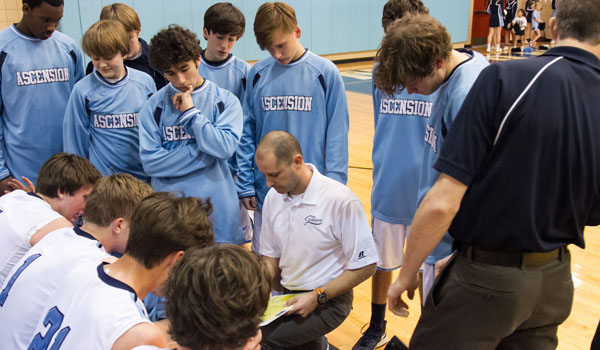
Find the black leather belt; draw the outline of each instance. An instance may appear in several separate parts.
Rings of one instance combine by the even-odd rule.
[[[458,242],[455,242],[455,246],[458,253],[464,257],[472,261],[490,265],[494,265],[512,267],[527,268],[538,267],[562,258],[568,251],[566,247],[561,247],[549,252],[542,252],[506,253],[494,252],[481,249]]]

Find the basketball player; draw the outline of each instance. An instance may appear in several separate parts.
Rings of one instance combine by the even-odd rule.
[[[234,350],[260,350],[261,331],[258,327],[261,316],[267,307],[271,285],[267,266],[254,254],[238,246],[224,244],[202,249],[194,249],[186,253],[173,268],[166,284],[165,292],[167,301],[166,306],[170,321],[173,339],[180,345],[182,350],[209,349]],[[133,350],[149,350],[158,348],[141,346]]]
[[[148,320],[141,300],[152,290],[159,291],[173,265],[192,247],[204,247],[214,244],[214,237],[208,215],[211,209],[210,204],[197,198],[185,197],[176,198],[173,194],[163,192],[153,194],[143,199],[133,215],[130,235],[123,256],[113,263],[83,264],[71,270],[46,303],[28,348],[33,349],[59,348],[63,350],[80,349],[83,343],[87,349],[130,349],[139,345],[153,345],[165,348],[167,344],[163,332]],[[52,327],[47,327],[48,323],[52,323]]]
[[[92,25],[83,36],[82,45],[84,52],[91,57],[95,70],[76,84],[71,94],[66,110],[63,130],[64,146],[65,151],[88,158],[104,177],[116,173],[128,173],[143,181],[148,181],[148,175],[144,172],[139,155],[138,113],[145,101],[156,91],[154,83],[149,74],[128,68],[123,64],[123,59],[129,49],[128,36],[124,26],[120,22],[112,20],[102,20]]]
[[[242,130],[243,116],[239,101],[230,91],[220,88],[214,83],[203,78],[198,71],[201,60],[201,49],[196,34],[175,24],[153,36],[150,47],[150,58],[153,65],[164,73],[170,84],[152,96],[143,107],[140,113],[140,154],[145,171],[151,176],[153,188],[203,198],[210,198],[215,209],[212,218],[217,243],[241,244],[245,242],[240,223],[239,206],[232,177],[227,162],[237,148]]]
[[[320,172],[344,184],[347,182],[349,117],[344,85],[337,67],[330,61],[319,56],[304,48],[299,41],[302,33],[293,8],[284,2],[266,2],[259,7],[254,22],[254,30],[260,49],[269,51],[271,56],[256,63],[250,70],[244,104],[244,131],[238,152],[238,196],[243,199],[246,208],[254,211],[254,235],[252,243],[253,250],[259,251],[259,241],[262,203],[268,191],[265,179],[253,162],[257,144],[271,130],[284,130],[294,135],[299,141],[307,161],[315,165]]]
[[[220,87],[230,91],[242,102],[244,98],[247,81],[247,75],[251,65],[230,53],[237,41],[243,36],[245,28],[245,19],[243,13],[228,1],[215,4],[208,8],[204,15],[203,35],[206,42],[206,48],[202,53],[202,63],[197,67],[201,76],[215,83]],[[239,202],[241,223],[246,242],[250,242],[252,235],[252,227],[248,211],[241,200]],[[238,170],[235,153],[229,160],[229,167],[235,180]]]
[[[425,140],[417,198],[419,204],[440,174],[432,167],[443,145],[447,133],[450,129],[469,90],[482,69],[490,65],[483,55],[470,50],[453,50],[450,41],[450,36],[444,27],[436,20],[424,14],[408,17],[397,20],[387,32],[376,58],[378,64],[375,68],[375,85],[384,92],[391,93],[402,87],[409,93],[428,95],[437,91],[437,98],[432,110],[422,140]],[[425,298],[431,289],[435,276],[436,264],[439,264],[452,253],[452,238],[447,234],[437,247],[427,258],[423,267],[423,294]],[[398,50],[403,53],[397,55]]]
[[[83,211],[87,197],[92,190],[93,186],[101,176],[88,160],[75,155],[63,153],[57,153],[47,160],[40,170],[36,192],[28,193],[22,190],[16,190],[0,198],[0,245],[0,284],[4,281],[10,271],[26,252],[47,234],[52,231],[64,227],[71,228],[74,221]]]
[[[83,77],[82,55],[75,42],[70,38],[56,30],[63,13],[63,0],[23,0],[23,16],[20,22],[0,32],[0,71],[1,77],[0,96],[2,119],[0,127],[0,195],[13,189],[7,184],[13,177],[20,180],[23,175],[35,183],[42,164],[54,154],[63,150],[62,139],[62,125],[65,109],[71,90],[76,82]]]
[[[139,37],[141,30],[141,23],[138,15],[132,7],[122,3],[113,3],[102,8],[100,16],[100,20],[116,20],[123,24],[128,34],[128,51],[124,57],[124,62],[125,66],[144,72],[151,76],[155,83],[156,91],[165,86],[168,82],[162,74],[150,65],[149,58],[149,47],[146,41]],[[86,74],[92,73],[94,68],[93,62],[90,62],[86,69]]]
[[[416,210],[419,178],[423,156],[423,134],[430,116],[437,94],[423,95],[415,94],[409,95],[405,89],[392,95],[385,94],[374,86],[373,93],[375,132],[373,142],[373,186],[371,200],[372,230],[379,258],[377,270],[372,279],[371,319],[368,328],[352,349],[357,350],[370,350],[383,345],[387,342],[385,314],[387,298],[387,292],[392,280],[392,271],[401,267],[405,240],[409,234],[411,221]],[[384,31],[397,19],[407,14],[429,12],[421,0],[389,0],[383,8],[382,23]]]
[[[136,207],[143,198],[152,192],[151,186],[127,174],[117,174],[100,179],[89,196],[83,217],[84,221],[82,227],[60,229],[50,233],[35,246],[17,263],[0,289],[0,321],[3,325],[0,330],[3,347],[13,349],[26,349],[38,321],[42,316],[47,300],[57,287],[63,283],[63,278],[73,267],[88,263],[98,263],[108,257],[107,253],[123,253],[128,239],[132,216]]]

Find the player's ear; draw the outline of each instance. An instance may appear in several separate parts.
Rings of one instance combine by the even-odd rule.
[[[293,156],[292,161],[295,166],[301,166],[303,163],[303,156],[301,154],[297,154]]]
[[[298,26],[296,26],[296,29],[294,31],[296,38],[296,39],[300,39],[302,32],[300,27]]]
[[[550,19],[549,26],[551,34],[553,40],[558,40],[558,35],[556,21],[556,17],[551,17]]]
[[[32,10],[32,9],[29,4],[25,3],[23,3],[22,8],[23,15],[29,15],[31,10]]]
[[[68,195],[59,188],[58,190],[57,188],[57,195],[56,197],[61,200],[63,199]]]
[[[208,40],[209,33],[207,29],[206,28],[205,26],[203,29],[203,36],[205,40]]]
[[[114,219],[111,223],[112,229],[114,233],[119,234],[123,231],[125,222],[125,219],[123,218],[116,218],[118,219]]]

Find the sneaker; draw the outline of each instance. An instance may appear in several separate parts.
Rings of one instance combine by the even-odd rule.
[[[322,338],[322,350],[329,350],[329,344],[326,336],[325,334]]]
[[[377,324],[375,323],[370,323],[368,328],[363,334],[356,344],[353,346],[352,350],[372,350],[379,347],[384,346],[387,342],[386,321],[384,320]]]

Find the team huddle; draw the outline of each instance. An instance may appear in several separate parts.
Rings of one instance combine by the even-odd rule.
[[[568,244],[583,246],[583,226],[600,224],[599,163],[590,161],[600,150],[600,125],[592,117],[600,102],[600,34],[600,0],[562,0],[549,26],[557,46],[536,59],[490,65],[484,56],[471,50],[453,49],[449,33],[420,0],[389,0],[383,8],[382,25],[385,33],[373,69],[374,144],[371,226],[359,198],[347,187],[349,114],[343,82],[336,65],[300,45],[301,32],[294,9],[284,2],[264,2],[255,13],[254,32],[258,46],[271,55],[252,66],[230,53],[246,26],[244,15],[230,3],[214,3],[205,13],[202,33],[206,48],[195,33],[176,24],[157,32],[148,43],[139,37],[142,25],[134,9],[120,2],[103,7],[98,21],[84,33],[80,47],[91,60],[84,73],[82,52],[71,38],[55,30],[63,14],[63,0],[23,0],[23,20],[0,32],[1,113],[0,198],[0,333],[1,349],[199,349],[327,349],[326,334],[337,328],[351,313],[354,287],[372,276],[372,309],[370,322],[352,350],[371,350],[387,342],[385,307],[401,317],[409,314],[401,294],[421,288],[423,313],[411,339],[410,349],[555,349],[557,328],[568,316],[573,295]],[[270,295],[291,294],[286,315],[258,328]],[[399,277],[392,284],[392,271],[401,268]],[[542,108],[538,100],[553,96]],[[250,242],[252,252],[240,246]]]

